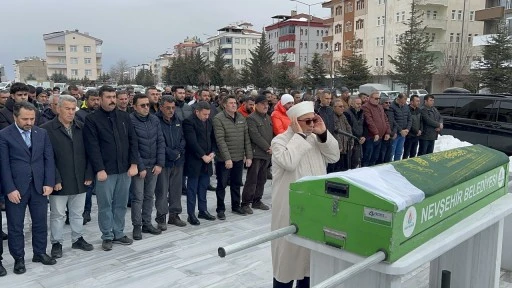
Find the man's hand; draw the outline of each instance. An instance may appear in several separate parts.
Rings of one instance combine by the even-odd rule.
[[[444,128],[443,123],[440,123],[440,125],[439,129],[442,130]]]
[[[204,155],[200,158],[204,161],[203,162],[207,163],[207,164],[211,162],[212,158],[208,155]]]
[[[85,186],[90,186],[91,185],[93,181],[91,180],[85,180],[84,183]]]
[[[292,117],[290,126],[291,126],[293,132],[296,133],[303,133],[302,129],[299,124],[297,120],[297,117]]]
[[[392,138],[393,140],[397,138],[398,137],[398,133],[397,135],[396,132]]]
[[[324,122],[322,118],[317,114],[315,114],[314,119],[315,123],[314,121],[313,133],[319,135],[323,133],[327,130]]]
[[[406,129],[402,130],[401,129],[400,133],[402,137],[406,137],[409,131]]]
[[[359,141],[359,145],[360,143],[361,145],[365,143],[364,142],[366,141],[366,138],[364,137],[360,137]]]
[[[225,168],[227,169],[231,169],[233,167],[233,163],[232,160],[229,160],[225,161]]]
[[[420,129],[417,134],[417,136],[421,136],[422,135],[422,131]]]
[[[61,183],[57,183],[54,187],[55,192],[56,191],[58,191],[62,190],[62,184]]]
[[[9,200],[10,201],[15,204],[19,204],[21,200],[21,196],[18,190],[14,190],[14,191],[10,193],[7,195]]]
[[[252,164],[252,159],[246,159],[245,162],[246,167],[250,167]]]
[[[390,135],[389,134],[385,134],[384,136],[384,140],[386,141],[390,139]]]
[[[272,154],[272,150],[270,147],[266,152],[266,153],[271,155]]]
[[[49,196],[53,191],[53,187],[49,186],[43,186],[43,196]]]
[[[101,182],[103,182],[107,180],[107,172],[106,174],[105,170],[100,170],[102,171],[97,172],[97,180]]]
[[[152,172],[155,175],[159,175],[161,173],[162,169],[162,167],[161,167],[157,165],[153,167]]]
[[[211,161],[214,159],[215,155],[215,154],[216,153],[212,152],[208,155],[211,159]]]
[[[138,173],[139,177],[142,179],[144,179],[145,178],[147,174],[147,170],[145,169],[144,169]]]
[[[132,164],[128,170],[128,176],[131,177],[132,177],[138,174],[138,170],[137,165],[133,164]]]
[[[374,138],[374,142],[376,142],[380,139],[379,135],[375,135]]]

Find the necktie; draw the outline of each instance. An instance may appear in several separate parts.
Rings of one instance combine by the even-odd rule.
[[[31,146],[30,131],[23,131],[22,136],[23,134],[23,138],[25,142],[29,149]]]

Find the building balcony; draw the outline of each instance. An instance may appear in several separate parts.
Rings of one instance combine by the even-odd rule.
[[[47,57],[64,57],[66,56],[66,52],[62,51],[63,52],[57,51],[47,51],[46,54]]]
[[[480,10],[475,11],[475,20],[478,21],[494,20],[503,19],[505,14],[505,8],[502,6],[498,6],[494,7]]]
[[[323,24],[328,25],[332,25],[334,22],[334,17],[330,17],[330,18],[324,20],[323,23]]]
[[[446,0],[418,0],[417,3],[417,5],[422,6],[440,6],[447,7],[448,5],[448,1]]]
[[[439,29],[446,30],[447,28],[447,20],[437,19],[423,19],[423,23],[422,23],[425,27],[426,25],[428,29]]]
[[[67,68],[67,64],[63,63],[47,63],[47,68],[52,69],[65,69]]]
[[[102,52],[96,52],[96,56],[97,58],[101,58],[102,56]]]
[[[331,42],[333,41],[333,37],[335,36],[331,35],[329,36],[325,36],[322,38],[322,42]]]
[[[432,42],[430,48],[429,46],[428,51],[435,52],[441,52],[445,51],[446,47],[446,43],[444,42]]]
[[[341,4],[342,2],[342,0],[333,0],[329,1],[322,3],[322,7],[325,8],[330,8],[337,4]]]

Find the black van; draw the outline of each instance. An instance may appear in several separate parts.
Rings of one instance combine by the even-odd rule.
[[[443,117],[444,128],[441,134],[452,135],[461,140],[476,144],[481,144],[503,152],[510,156],[512,153],[512,96],[508,95],[482,94],[468,94],[443,93],[439,94],[432,94],[435,98],[434,105]]]

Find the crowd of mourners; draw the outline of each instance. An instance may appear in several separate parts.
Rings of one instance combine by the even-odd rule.
[[[84,225],[91,221],[92,196],[96,195],[99,228],[102,235],[102,249],[109,252],[114,244],[129,245],[135,240],[141,240],[144,233],[161,234],[169,226],[201,225],[199,219],[210,221],[226,219],[225,194],[229,185],[232,214],[243,216],[253,214],[253,209],[270,210],[269,206],[262,201],[266,180],[272,178],[272,141],[275,136],[296,129],[298,121],[305,121],[304,125],[315,125],[317,119],[291,119],[288,112],[294,105],[309,101],[314,102],[314,113],[320,117],[329,133],[336,139],[339,149],[339,160],[326,166],[329,173],[390,162],[433,152],[434,142],[443,128],[442,119],[434,106],[434,96],[426,95],[421,104],[418,95],[400,94],[396,99],[382,98],[378,92],[353,96],[347,88],[341,88],[341,95],[320,88],[313,94],[298,91],[277,95],[271,91],[217,90],[202,89],[194,91],[181,86],[166,87],[161,90],[149,86],[144,93],[136,93],[131,85],[121,91],[107,85],[84,93],[79,87],[71,85],[65,92],[56,87],[49,90],[15,82],[8,91],[0,91],[0,205],[7,217],[7,233],[1,232],[15,261],[13,271],[17,274],[25,273],[24,252],[24,222],[27,206],[30,212],[32,232],[33,261],[52,266],[63,254],[64,226],[71,225],[71,248],[92,251],[94,247],[84,239]],[[207,190],[215,191],[217,203],[214,215],[208,212]],[[125,214],[129,207],[133,229],[130,238],[125,231]],[[48,204],[51,251],[47,254],[47,224]],[[182,220],[181,196],[186,196],[186,221]],[[1,264],[4,243],[0,247],[0,277],[8,272]],[[210,184],[210,179],[215,172],[216,187]],[[242,178],[244,169],[248,170],[244,182]],[[154,209],[156,217],[152,219]]]

